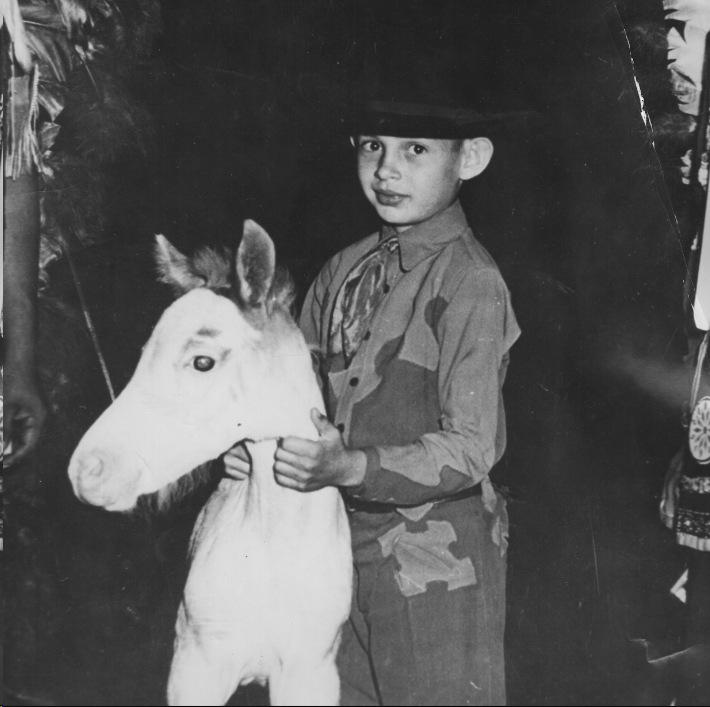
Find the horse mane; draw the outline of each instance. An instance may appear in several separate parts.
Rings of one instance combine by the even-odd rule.
[[[277,266],[275,270],[273,279],[269,295],[271,302],[277,304],[287,310],[293,315],[293,311],[296,295],[295,284],[292,277],[287,269],[281,266]]]
[[[138,509],[140,513],[149,516],[158,516],[165,515],[182,501],[202,490],[206,490],[209,484],[211,490],[220,476],[217,464],[210,461],[197,467],[187,474],[155,492],[140,498]]]
[[[199,249],[191,256],[190,261],[192,272],[204,280],[204,286],[215,291],[230,290],[234,279],[233,272],[233,257],[226,248],[207,246]]]
[[[199,248],[190,259],[191,271],[205,282],[204,286],[220,294],[230,293],[229,297],[234,300],[233,287],[236,278],[234,264],[234,252],[228,249],[210,246]],[[293,279],[287,269],[278,265],[275,270],[273,279],[269,294],[269,301],[272,306],[275,304],[292,313],[294,302],[296,297]]]

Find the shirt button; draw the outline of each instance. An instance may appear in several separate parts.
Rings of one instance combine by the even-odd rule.
[[[359,382],[359,378],[358,377],[354,377],[350,379],[349,384],[349,385],[353,387],[357,386]]]
[[[338,423],[336,426],[336,427],[341,434],[344,433],[345,426],[344,423]]]
[[[384,293],[388,293],[390,290],[390,285],[386,283],[385,283],[383,287],[383,291]]]
[[[371,337],[371,332],[368,330],[363,336],[363,340],[369,340]]]

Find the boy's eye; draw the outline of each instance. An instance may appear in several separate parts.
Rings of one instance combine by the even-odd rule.
[[[419,155],[423,154],[428,151],[425,146],[418,143],[414,143],[409,146],[409,151],[415,155]]]
[[[375,140],[363,140],[360,144],[360,149],[366,152],[374,152],[379,150],[381,146],[379,142]]]

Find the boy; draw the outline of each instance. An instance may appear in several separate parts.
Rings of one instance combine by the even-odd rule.
[[[330,422],[313,411],[319,441],[284,438],[277,449],[274,470],[278,483],[305,492],[333,484],[342,488],[350,514],[355,568],[354,600],[339,655],[343,704],[429,705],[434,704],[505,704],[503,653],[506,523],[504,504],[493,489],[487,474],[505,450],[505,427],[501,392],[509,350],[519,333],[505,285],[494,262],[472,235],[457,196],[462,184],[485,171],[494,150],[489,138],[477,137],[481,116],[457,109],[392,101],[370,101],[359,117],[355,145],[360,186],[382,221],[382,230],[345,249],[326,264],[305,298],[300,323],[307,341],[321,353],[320,370]],[[224,457],[229,471],[238,476],[246,470],[233,450]]]

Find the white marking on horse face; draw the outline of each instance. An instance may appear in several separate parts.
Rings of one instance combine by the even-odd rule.
[[[181,297],[164,312],[145,347],[133,377],[121,394],[85,434],[71,459],[69,473],[76,495],[87,502],[113,510],[123,510],[133,507],[138,495],[154,492],[208,460],[217,457],[236,441],[249,435],[248,412],[258,403],[253,399],[258,393],[255,383],[259,378],[260,357],[258,347],[261,334],[250,325],[233,302],[206,289],[196,289]]]

